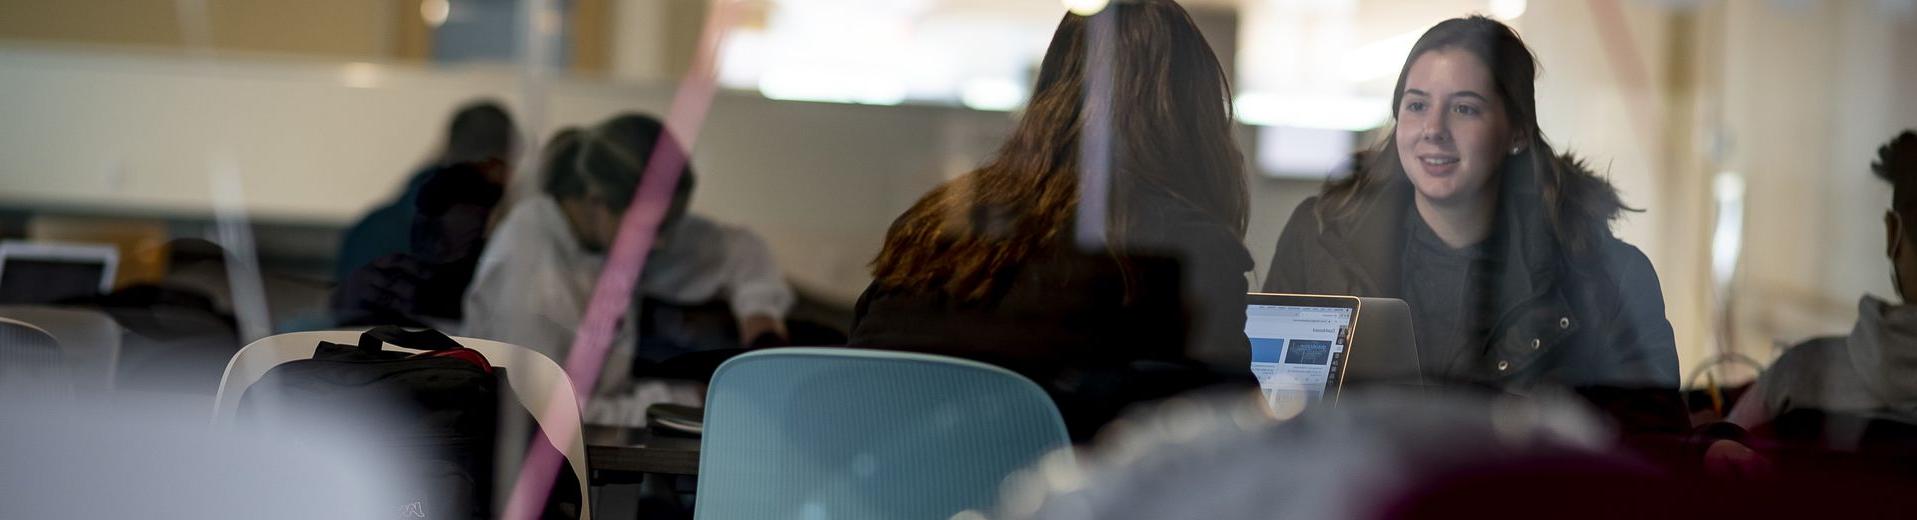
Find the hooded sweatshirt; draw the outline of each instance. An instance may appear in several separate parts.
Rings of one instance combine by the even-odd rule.
[[[1807,409],[1917,424],[1917,306],[1893,305],[1868,294],[1860,299],[1858,319],[1850,335],[1813,339],[1788,350],[1760,378],[1749,396],[1742,400],[1731,416],[1732,421],[1746,427],[1758,426],[1793,410]]]
[[[498,226],[480,259],[474,279],[464,299],[463,335],[506,342],[534,349],[564,364],[607,258],[584,247],[574,235],[557,201],[543,194],[518,202]],[[764,315],[781,321],[795,298],[761,238],[749,231],[689,215],[673,228],[662,231],[660,245],[648,258],[638,289],[644,296],[672,302],[698,302],[725,298],[737,316]],[[661,387],[659,381],[635,382],[631,377],[634,356],[674,354],[636,351],[638,309],[632,307],[620,324],[585,414],[588,423],[643,426],[646,405],[662,401],[697,405],[703,391],[689,386]]]

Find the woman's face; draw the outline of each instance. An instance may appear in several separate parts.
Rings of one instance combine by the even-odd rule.
[[[1496,90],[1489,68],[1473,54],[1460,50],[1441,49],[1427,52],[1416,58],[1406,77],[1401,103],[1397,108],[1396,149],[1402,166],[1418,195],[1427,202],[1445,206],[1482,203],[1489,183],[1504,161],[1523,140],[1510,129],[1504,104]]]

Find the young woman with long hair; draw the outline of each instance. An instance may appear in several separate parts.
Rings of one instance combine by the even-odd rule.
[[[1408,54],[1393,94],[1395,126],[1366,166],[1298,207],[1279,240],[1265,290],[1401,298],[1411,304],[1419,353],[1428,377],[1521,392],[1534,386],[1672,388],[1678,385],[1677,356],[1657,277],[1644,253],[1613,236],[1609,225],[1626,209],[1615,188],[1575,158],[1555,152],[1539,127],[1535,93],[1536,59],[1515,32],[1498,21],[1476,16],[1443,21],[1427,31]]]
[[[1217,367],[1222,371],[1246,372],[1249,353],[1243,332],[1246,274],[1253,264],[1243,245],[1248,203],[1241,155],[1232,139],[1229,83],[1213,52],[1186,11],[1170,0],[1119,0],[1090,16],[1067,14],[1058,27],[1042,63],[1030,103],[998,154],[978,169],[932,190],[894,222],[872,267],[875,280],[858,303],[851,342],[858,346],[940,353],[987,361],[1019,371],[1046,387],[1060,404],[1075,435],[1084,436],[1131,400],[1169,392],[1204,377],[1174,383],[1141,374],[1139,367]],[[1085,174],[1103,180],[1104,200],[1083,200]],[[1192,373],[1168,368],[1144,371],[1159,375]],[[1109,163],[1087,153],[1109,149]]]

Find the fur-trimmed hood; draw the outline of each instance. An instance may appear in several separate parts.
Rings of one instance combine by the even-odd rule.
[[[1589,167],[1589,162],[1568,152],[1553,157],[1550,169],[1532,174],[1505,173],[1498,181],[1502,183],[1500,201],[1506,224],[1517,223],[1523,231],[1542,232],[1552,241],[1572,252],[1585,251],[1602,246],[1598,242],[1611,237],[1611,224],[1631,208],[1625,206],[1613,185]],[[1414,186],[1394,168],[1372,173],[1390,172],[1388,177],[1367,186],[1342,208],[1321,201],[1316,212],[1322,226],[1328,230],[1357,232],[1374,225],[1396,226],[1411,206]],[[1389,155],[1380,159],[1397,160]]]
[[[1529,285],[1548,284],[1566,261],[1601,253],[1615,241],[1610,225],[1627,210],[1611,183],[1594,172],[1583,159],[1567,153],[1555,156],[1550,169],[1532,175],[1505,173],[1501,177],[1498,239],[1504,241],[1502,249],[1512,255],[1505,260],[1531,276]],[[1293,217],[1310,218],[1334,256],[1360,265],[1361,283],[1382,289],[1395,289],[1396,280],[1379,279],[1378,273],[1395,272],[1402,247],[1402,226],[1412,209],[1413,185],[1395,168],[1366,173],[1389,175],[1363,186],[1341,205],[1337,195],[1316,196],[1306,204],[1313,209]],[[1380,160],[1397,160],[1388,154]],[[1554,176],[1557,182],[1550,182],[1545,176]]]

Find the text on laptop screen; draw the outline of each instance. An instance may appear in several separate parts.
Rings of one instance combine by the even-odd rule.
[[[1346,345],[1353,310],[1348,308],[1311,307],[1275,305],[1249,305],[1247,309],[1246,333],[1252,349],[1251,370],[1258,380],[1268,402],[1275,403],[1281,400],[1299,400],[1307,404],[1321,401],[1327,392],[1335,391],[1345,360]]]

